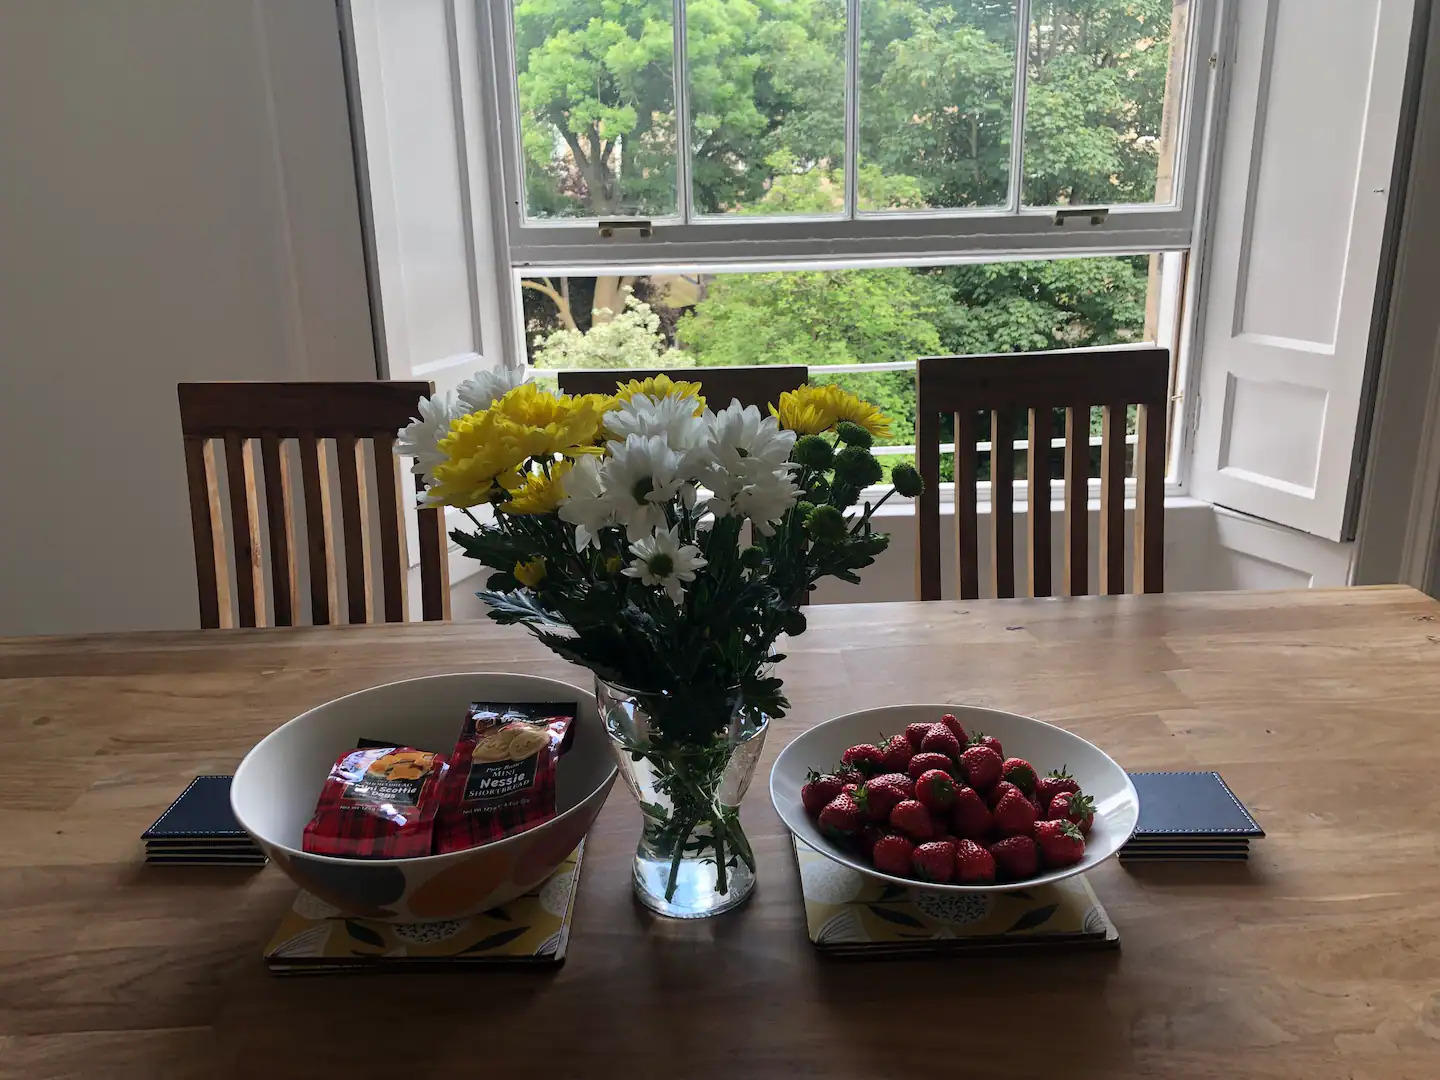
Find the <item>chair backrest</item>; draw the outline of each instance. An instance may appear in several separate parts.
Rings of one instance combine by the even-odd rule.
[[[800,365],[746,366],[629,370],[603,369],[562,371],[557,373],[559,389],[566,394],[613,394],[617,384],[664,374],[678,381],[699,382],[710,409],[724,409],[733,398],[745,406],[754,405],[765,415],[769,404],[778,403],[781,392],[795,390],[807,380],[807,367]]]
[[[1028,410],[1027,475],[1029,594],[1051,596],[1050,449],[1055,408],[1065,409],[1064,500],[1066,523],[1063,588],[1068,596],[1088,593],[1088,499],[1090,419],[1092,405],[1103,409],[1100,473],[1099,592],[1123,593],[1127,407],[1138,406],[1135,466],[1134,588],[1138,592],[1162,592],[1164,491],[1169,373],[1169,350],[1153,348],[919,358],[917,369],[917,465],[926,485],[918,504],[917,593],[920,599],[940,599],[941,577],[939,502],[941,415],[953,414],[958,598],[978,598],[977,443],[987,436],[991,444],[993,591],[997,597],[1014,597],[1013,459],[1012,438],[1020,410]],[[988,432],[977,416],[989,413]]]
[[[428,381],[396,382],[236,382],[180,383],[178,387],[202,626],[208,628],[231,624],[230,580],[214,443],[222,444],[234,561],[235,614],[240,626],[294,625],[299,605],[299,568],[292,524],[295,506],[287,439],[298,443],[312,622],[323,625],[339,619],[327,439],[334,439],[346,583],[346,612],[350,623],[405,621],[407,559],[402,486],[394,451],[397,431],[414,415],[419,397],[434,392]],[[418,512],[422,614],[425,620],[448,618],[448,562],[442,510],[425,508]],[[366,442],[372,443],[375,466],[374,510],[378,524],[382,579],[380,620],[373,618],[371,567],[371,517]],[[262,558],[267,548],[272,589],[271,617],[267,619]],[[262,540],[259,513],[261,489],[265,505],[266,535]]]

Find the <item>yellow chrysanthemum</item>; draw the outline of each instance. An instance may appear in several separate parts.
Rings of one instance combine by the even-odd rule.
[[[682,397],[691,396],[695,397],[698,403],[695,412],[697,416],[702,414],[705,404],[705,398],[700,394],[701,386],[700,382],[675,381],[663,373],[640,380],[632,380],[627,383],[617,383],[617,391],[612,402],[617,405],[628,401],[637,394],[642,394],[654,399],[670,396]]]
[[[853,422],[877,437],[888,437],[891,433],[891,421],[874,406],[850,392],[832,385],[820,386],[806,385],[794,390],[781,393],[778,408],[772,404],[770,412],[779,419],[780,426],[801,435],[816,434],[831,429],[841,421]]]
[[[891,434],[891,420],[872,404],[845,390],[832,386],[827,388],[831,393],[832,406],[834,410],[837,424],[842,421],[849,421],[863,428],[873,436],[879,438],[888,438]]]
[[[543,471],[528,474],[522,484],[511,491],[511,499],[500,506],[506,513],[521,515],[535,515],[549,513],[557,508],[564,494],[560,480],[573,468],[570,462],[562,461],[551,466],[548,477]]]
[[[531,458],[549,460],[558,454],[593,453],[608,399],[598,395],[575,397],[552,394],[528,383],[513,389],[488,408],[454,420],[437,449],[447,458],[430,472],[433,484],[428,493],[431,500],[457,506],[472,506],[489,501],[496,494],[495,486],[514,492],[527,482],[522,466]]]
[[[546,576],[546,561],[542,556],[530,560],[516,563],[512,571],[513,576],[522,584],[531,588],[537,587]]]

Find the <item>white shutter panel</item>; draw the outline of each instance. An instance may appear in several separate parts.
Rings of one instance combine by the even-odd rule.
[[[388,378],[432,379],[439,390],[450,389],[476,370],[502,364],[504,348],[480,96],[474,0],[350,0],[351,78],[367,198],[373,269],[372,295]]]
[[[1330,539],[1341,540],[1403,92],[1414,0],[1249,0],[1239,6],[1237,45],[1218,179],[1211,209],[1212,233],[1204,291],[1199,381],[1200,406],[1191,476],[1193,494],[1210,501]]]

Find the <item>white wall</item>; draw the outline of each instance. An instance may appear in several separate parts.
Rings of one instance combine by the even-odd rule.
[[[0,373],[0,634],[198,626],[194,573],[174,383],[193,379],[374,378],[375,368],[334,0],[0,0]]]

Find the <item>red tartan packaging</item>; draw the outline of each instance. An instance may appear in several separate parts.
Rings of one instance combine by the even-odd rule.
[[[452,756],[436,825],[436,853],[465,849],[504,838],[547,821],[556,814],[556,767],[576,717],[576,706],[565,703],[473,703]]]
[[[431,854],[436,812],[441,799],[443,779],[448,767],[441,755],[408,747],[372,746],[349,751],[339,757],[324,784],[314,817],[304,830],[302,846],[305,852],[363,858],[389,858],[423,856]]]

